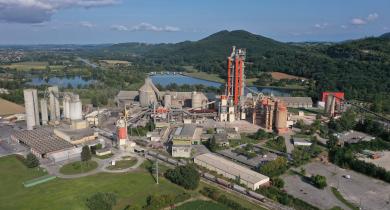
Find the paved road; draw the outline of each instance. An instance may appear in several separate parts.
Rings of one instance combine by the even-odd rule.
[[[41,166],[47,170],[49,174],[54,175],[61,178],[68,179],[78,178],[92,175],[97,174],[102,172],[111,173],[123,173],[132,171],[137,170],[138,167],[143,163],[144,159],[144,158],[137,155],[133,153],[122,152],[118,152],[120,153],[116,153],[113,157],[106,159],[102,159],[94,158],[92,159],[98,163],[98,167],[95,169],[86,173],[70,175],[65,175],[60,173],[59,171],[62,166],[68,163],[73,162],[78,160],[76,159],[72,160],[63,162],[59,164],[58,163],[42,164]],[[137,163],[133,166],[129,168],[121,170],[110,170],[106,169],[111,163],[112,160],[119,160],[124,156],[129,156],[136,157],[137,159]]]

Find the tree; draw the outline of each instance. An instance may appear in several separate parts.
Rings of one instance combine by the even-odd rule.
[[[271,161],[268,162],[261,166],[259,172],[268,176],[273,177],[277,176],[283,173],[287,170],[288,166],[287,163],[287,159],[283,157],[277,157],[275,160]]]
[[[87,146],[84,146],[82,147],[81,158],[82,161],[87,161],[91,160],[91,155],[92,157],[91,152],[89,146],[85,145]]]
[[[190,164],[191,165],[179,166],[174,169],[170,169],[165,173],[165,177],[174,183],[184,187],[186,189],[190,189],[192,190],[197,188],[199,184],[200,177],[199,173],[195,167],[194,165]]]
[[[86,206],[91,210],[112,210],[113,206],[115,205],[117,200],[117,196],[115,194],[111,193],[106,193],[108,192],[102,193],[104,192],[99,192],[86,199]]]
[[[284,187],[284,180],[278,177],[276,177],[272,179],[272,185],[278,188],[279,188],[279,189]]]
[[[30,153],[29,154],[28,153],[25,161],[25,165],[29,168],[34,168],[38,166],[40,165],[38,164],[40,164],[38,159],[34,154]]]
[[[316,175],[311,177],[311,181],[313,182],[314,186],[320,189],[324,189],[327,186],[326,177],[320,175]]]
[[[209,141],[208,147],[211,152],[213,152],[217,151],[218,147],[217,143],[216,142],[215,136],[213,136]]]

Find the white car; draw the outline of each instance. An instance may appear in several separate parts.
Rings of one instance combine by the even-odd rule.
[[[347,179],[351,179],[351,176],[349,175],[343,175],[343,177]]]

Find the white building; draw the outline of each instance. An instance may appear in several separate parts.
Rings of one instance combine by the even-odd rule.
[[[206,168],[209,170],[214,171],[223,176],[230,179],[235,180],[239,179],[241,183],[245,185],[252,190],[256,190],[261,186],[266,184],[271,180],[266,176],[228,160],[216,155],[210,153],[206,153],[198,156],[194,158],[194,162],[198,165]]]

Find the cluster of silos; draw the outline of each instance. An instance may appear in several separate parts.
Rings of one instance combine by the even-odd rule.
[[[63,99],[63,114],[65,119],[74,120],[81,120],[82,118],[82,105],[79,95],[70,93],[65,93]]]
[[[39,113],[38,100],[37,90],[35,89],[25,89],[24,92],[24,96],[25,108],[26,118],[27,130],[32,130],[35,126],[40,125]]]

